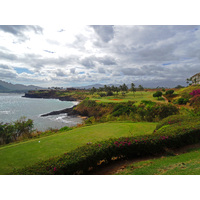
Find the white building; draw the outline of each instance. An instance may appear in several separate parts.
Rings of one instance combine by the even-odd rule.
[[[195,85],[200,84],[200,73],[198,73],[196,74],[191,77],[192,83],[192,85]]]

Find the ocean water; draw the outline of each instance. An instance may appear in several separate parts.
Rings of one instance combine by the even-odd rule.
[[[82,123],[82,119],[77,117],[70,117],[65,114],[55,115],[44,117],[39,116],[43,114],[72,107],[78,103],[79,102],[65,101],[60,101],[56,99],[43,99],[31,98],[27,98],[21,97],[25,94],[2,93],[0,93],[0,122],[4,122],[4,123],[18,120],[21,117],[25,117],[33,120],[34,122],[34,128],[43,131],[50,128],[61,128],[65,126],[74,126],[78,124],[78,123]]]

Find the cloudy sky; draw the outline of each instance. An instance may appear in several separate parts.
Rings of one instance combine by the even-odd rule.
[[[200,72],[200,26],[176,26],[158,25],[152,26],[148,25],[144,26],[107,25],[75,26],[58,26],[54,25],[50,26],[12,26],[0,25],[0,80],[28,85],[32,84],[45,87],[54,86],[60,86],[64,87],[75,86],[84,86],[97,83],[104,84],[116,84],[129,83],[133,82],[137,86],[140,84],[146,87],[155,87],[160,86],[171,87],[179,85],[187,85],[185,80],[196,73]]]

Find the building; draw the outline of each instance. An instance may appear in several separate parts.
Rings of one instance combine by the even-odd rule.
[[[196,74],[191,77],[192,85],[195,85],[200,84],[200,73],[198,73]]]

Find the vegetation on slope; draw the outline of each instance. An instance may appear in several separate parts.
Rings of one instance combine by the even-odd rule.
[[[152,135],[143,135],[131,137],[126,137],[111,139],[93,144],[89,145],[86,145],[71,151],[66,154],[44,161],[38,163],[32,166],[21,169],[11,173],[18,174],[77,174],[75,173],[83,174],[87,173],[87,171],[91,169],[95,169],[102,160],[109,163],[113,158],[119,158],[123,157],[128,158],[132,158],[150,155],[156,155],[161,153],[165,153],[169,149],[179,148],[189,144],[193,144],[200,141],[200,123],[199,118],[196,122],[196,117],[191,117],[189,123],[187,121],[187,116],[181,120],[181,124],[180,125],[179,115],[169,118],[165,119]],[[165,124],[168,122],[168,125]]]
[[[123,123],[117,122],[119,123],[114,122],[112,123],[104,123],[96,125],[85,127],[77,128],[70,131],[57,134],[37,139],[30,140],[25,142],[21,142],[16,144],[11,144],[0,148],[0,174],[6,174],[15,168],[21,168],[26,166],[31,165],[42,160],[46,159],[63,154],[91,142],[93,143],[99,141],[111,138],[116,138],[124,136],[133,136],[149,134],[155,129],[156,123],[129,123],[127,122]]]

